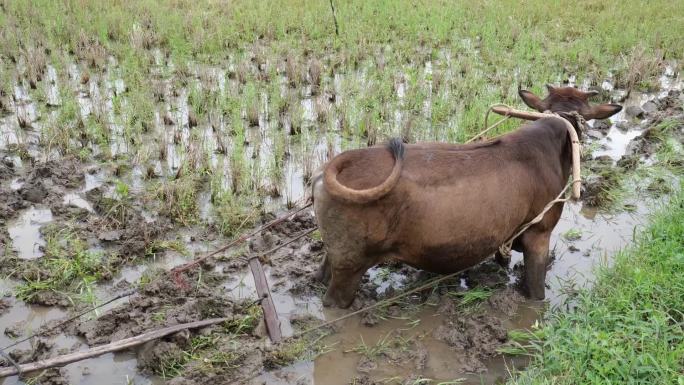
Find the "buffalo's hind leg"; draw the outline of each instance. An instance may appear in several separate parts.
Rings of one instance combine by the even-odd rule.
[[[321,263],[317,271],[314,276],[315,279],[325,285],[328,285],[332,275],[330,260],[326,254],[325,254]]]
[[[551,232],[550,230],[539,231],[533,227],[525,232],[522,236],[522,249],[524,256],[524,269],[525,271],[524,282],[529,298],[542,301],[545,297],[545,280],[548,262],[549,248],[549,243]]]
[[[341,308],[346,308],[350,306],[353,301],[363,276],[366,271],[375,264],[371,258],[366,258],[362,253],[358,253],[347,250],[346,252],[330,253],[326,257],[330,265],[331,277],[326,293],[323,299],[323,305],[327,307],[334,306]]]

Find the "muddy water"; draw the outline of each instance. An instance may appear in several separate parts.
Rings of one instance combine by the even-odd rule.
[[[433,337],[433,331],[446,320],[447,316],[438,313],[436,307],[429,306],[407,319],[388,319],[372,327],[364,326],[360,317],[354,317],[339,324],[338,332],[322,341],[333,349],[311,362],[302,362],[275,372],[265,374],[252,383],[289,384],[300,382],[318,384],[346,384],[356,376],[366,375],[375,380],[385,380],[410,377],[415,369],[380,361],[377,367],[365,374],[356,370],[362,355],[352,352],[362,341],[370,347],[400,329],[403,338],[419,339],[427,354],[426,367],[421,373],[424,377],[444,381],[464,379],[466,384],[496,383],[505,380],[511,368],[524,366],[524,359],[499,356],[485,362],[488,371],[478,374],[462,373],[453,370],[453,364],[461,359],[460,354],[445,343]],[[557,256],[546,279],[551,288],[547,293],[552,304],[560,304],[565,297],[568,287],[582,285],[591,279],[592,268],[598,264],[608,263],[610,255],[629,244],[637,226],[643,222],[650,207],[645,204],[637,205],[634,212],[608,215],[583,207],[581,203],[566,205],[562,218],[554,232],[551,244]],[[137,362],[134,351],[103,356],[66,366],[64,370],[72,384],[121,384],[125,383],[146,384],[162,384],[162,379],[142,377],[136,370]],[[290,283],[272,277],[268,268],[269,285],[273,288],[275,305],[282,322],[282,331],[285,336],[293,334],[289,320],[305,315],[310,315],[322,320],[334,319],[345,311],[324,309],[318,297],[296,297],[288,293]],[[18,322],[26,322],[29,330],[35,329],[49,320],[63,318],[65,313],[55,308],[37,307],[14,303],[10,314],[0,318],[0,325],[11,326]],[[531,302],[522,305],[513,316],[500,315],[508,329],[530,328],[541,316],[545,307],[543,303]],[[182,256],[172,256],[154,261],[149,264],[126,268],[114,282],[123,279],[135,283],[147,268],[170,268],[186,261]],[[234,299],[257,298],[251,273],[245,271],[243,275],[225,284]],[[50,217],[44,211],[41,216],[34,213],[41,209],[31,208],[13,228],[29,228],[32,235],[25,244],[40,243],[39,226]],[[399,290],[408,283],[406,277],[391,272],[390,278],[380,284],[378,290],[382,291],[390,286]],[[52,340],[58,347],[84,349],[77,338],[60,336]],[[36,248],[26,246],[21,255],[32,256],[38,252]],[[108,298],[108,289],[104,287],[97,293],[100,298]],[[22,384],[14,376],[0,384]],[[579,239],[568,240],[567,234],[580,232]],[[12,341],[3,335],[0,341],[3,347]],[[521,260],[523,256],[514,253],[513,264]]]
[[[325,354],[316,359],[310,377],[315,384],[348,384],[350,379],[361,374],[358,370],[360,355],[349,351],[364,343],[369,346],[377,345],[379,341],[400,331],[403,338],[419,340],[427,353],[425,369],[421,371],[421,377],[439,381],[448,381],[463,379],[465,384],[495,383],[505,378],[507,373],[507,367],[520,367],[526,361],[522,358],[506,359],[494,358],[486,362],[488,372],[476,375],[465,373],[456,369],[454,363],[462,361],[462,354],[431,335],[443,322],[445,317],[436,312],[436,308],[428,306],[410,319],[389,319],[374,327],[365,327],[358,320],[350,319],[339,324],[341,332],[325,341],[333,345],[333,351]],[[390,383],[398,383],[415,375],[416,369],[411,365],[401,366],[382,363],[368,373],[372,379],[379,381],[386,380]],[[539,317],[541,311],[540,304],[535,303],[522,307],[516,315],[505,320],[504,325],[509,329],[520,329],[529,328]],[[329,312],[327,316],[332,317],[338,312]],[[395,382],[388,381],[395,378]]]
[[[681,91],[684,87],[684,80],[674,70],[672,66],[667,65],[663,74],[659,79],[661,91],[657,92],[644,93],[640,92],[632,92],[627,99],[620,103],[624,107],[619,113],[610,117],[610,121],[613,123],[606,136],[599,141],[600,146],[598,150],[594,152],[594,157],[604,156],[608,156],[614,160],[618,160],[625,154],[628,144],[634,139],[641,135],[650,122],[647,119],[640,121],[638,125],[630,124],[628,129],[623,125],[631,119],[627,114],[628,107],[641,107],[648,102],[664,97],[672,90],[676,90]],[[613,91],[613,86],[609,81],[603,81],[602,88],[609,91]],[[617,90],[615,94],[620,96],[622,91]]]
[[[8,230],[13,246],[16,250],[19,257],[23,259],[36,259],[43,255],[42,247],[45,246],[45,242],[40,233],[40,229],[43,225],[52,221],[52,214],[50,209],[45,207],[31,207],[20,215],[19,219],[8,224]]]
[[[64,205],[69,205],[85,209],[89,212],[94,212],[92,205],[86,200],[82,197],[75,193],[69,193],[64,196],[63,201]]]
[[[70,384],[93,385],[125,385],[129,384],[156,385],[165,383],[162,379],[155,377],[150,378],[137,373],[137,360],[135,352],[120,352],[107,354],[96,358],[70,364],[63,368],[62,372],[68,376]],[[14,343],[15,339],[8,337],[4,332],[4,328],[15,327],[22,334],[17,338],[23,338],[49,322],[68,318],[68,313],[57,307],[52,307],[29,305],[12,299],[10,303],[11,311],[0,316],[0,324],[2,328],[0,336],[0,347],[4,347]],[[59,334],[55,336],[40,337],[50,344],[54,344],[54,349],[63,349],[67,351],[82,351],[88,348],[81,338]],[[1,385],[13,385],[26,384],[15,376],[0,380]],[[8,281],[4,281],[0,289],[3,294],[11,292],[14,285]],[[25,341],[10,349],[31,349],[31,341]],[[101,310],[105,311],[121,302],[116,302]]]
[[[641,107],[643,104],[656,98],[656,94],[634,92],[622,103],[623,108],[620,112],[610,117],[611,125],[606,135],[598,141],[599,148],[594,153],[594,157],[604,156],[608,156],[615,161],[619,160],[625,153],[630,142],[643,133],[643,129],[647,127],[648,121],[642,121],[640,125],[631,124],[628,129],[623,126],[629,119],[626,112],[628,107]]]
[[[97,358],[70,364],[60,370],[69,377],[69,384],[94,385],[126,385],[130,384],[143,385],[160,385],[165,382],[159,378],[148,378],[137,373],[137,360],[135,352],[123,352],[119,353],[109,353]],[[20,381],[16,376],[4,380],[0,380],[0,384],[5,385],[22,385],[27,383]],[[86,346],[81,346],[78,350],[85,350]]]

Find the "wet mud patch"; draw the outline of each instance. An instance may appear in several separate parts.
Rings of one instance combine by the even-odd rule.
[[[264,357],[263,336],[256,331],[261,318],[260,307],[253,301],[232,301],[221,286],[227,277],[222,273],[210,269],[188,272],[183,283],[161,270],[147,272],[139,286],[136,294],[127,301],[110,310],[97,319],[80,322],[69,331],[82,338],[90,347],[133,336],[153,329],[215,317],[229,317],[230,321],[198,330],[180,332],[163,339],[150,342],[137,349],[138,368],[142,374],[160,376],[172,383],[203,383],[212,382],[227,383],[250,377],[262,370]]]
[[[197,287],[185,288],[164,272],[156,271],[157,275],[151,281],[140,286],[137,294],[133,296],[125,303],[115,308],[96,320],[84,322],[78,325],[76,333],[84,338],[89,345],[102,344],[136,335],[156,327],[191,322],[210,317],[227,317],[233,313],[233,304],[223,299],[220,294],[215,292],[208,284],[216,281],[217,277],[208,272],[204,272],[204,282]],[[189,278],[198,278],[198,274]]]
[[[643,115],[643,119],[648,122],[648,127],[643,131],[641,135],[632,140],[628,145],[624,157],[640,156],[648,159],[656,152],[660,149],[664,142],[669,137],[682,143],[684,139],[684,94],[677,90],[671,90],[663,97],[660,97],[646,103],[652,105]]]
[[[626,132],[633,133],[633,138],[624,144],[624,150],[621,155],[614,149],[610,152],[598,150],[598,155],[584,161],[583,168],[587,174],[584,178],[582,186],[582,199],[585,204],[596,207],[610,207],[617,199],[615,190],[620,188],[624,180],[633,175],[644,164],[651,165],[658,164],[671,168],[680,168],[684,165],[680,156],[671,153],[681,152],[681,148],[668,149],[667,146],[674,147],[670,142],[681,143],[684,139],[684,95],[678,90],[669,90],[666,94],[658,96],[644,103],[642,107],[632,105],[632,110],[638,109],[639,114],[627,111],[627,117],[631,116],[632,120],[619,120],[616,125],[621,125]],[[659,194],[662,190],[663,182],[659,183],[656,175],[654,180],[649,182],[649,186],[646,190]],[[664,159],[655,159],[661,151],[669,152]],[[594,123],[594,128],[601,127],[601,123]],[[606,138],[610,140],[610,134]]]
[[[0,182],[3,182],[10,179],[10,178],[14,177],[15,173],[15,167],[13,161],[8,157],[4,155],[4,152],[0,152]]]
[[[323,245],[321,241],[308,236],[288,244],[271,253],[261,257],[263,263],[270,266],[269,272],[272,288],[279,292],[283,292],[302,297],[315,296],[320,295],[324,287],[312,277],[324,255]],[[251,239],[246,250],[239,252],[223,265],[223,271],[244,272],[248,259],[280,246],[316,226],[314,216],[308,212],[296,216],[291,219],[278,224]],[[275,218],[275,214],[268,214],[263,217],[263,222],[269,222]]]
[[[458,356],[463,359],[459,362],[461,370],[465,373],[481,373],[487,371],[487,360],[500,354],[498,350],[508,341],[509,319],[517,313],[519,305],[527,301],[519,291],[511,286],[502,290],[498,290],[480,304],[476,304],[475,308],[471,305],[463,305],[464,297],[456,301],[450,298],[443,299],[437,311],[445,317],[444,321],[433,333],[434,338],[446,343],[450,348],[458,352]]]
[[[15,218],[20,211],[28,207],[28,203],[24,201],[24,199],[20,193],[10,188],[0,187],[0,193],[4,197],[0,203],[0,221],[2,221],[2,224],[6,225],[7,221]]]
[[[100,187],[88,191],[88,198],[93,200],[94,210],[63,203],[62,193],[49,194],[50,205],[33,205],[18,218],[11,221],[7,238],[7,244],[11,243],[16,254],[5,256],[1,269],[6,275],[24,282],[17,288],[17,296],[27,302],[52,306],[70,306],[94,301],[94,285],[108,283],[123,266],[161,254],[171,249],[186,252],[181,244],[176,241],[169,221],[162,217],[149,220],[142,214],[143,210],[132,198],[128,201],[105,197]],[[72,183],[83,184],[83,174],[79,177],[68,177],[57,173],[56,180],[63,185],[73,187]],[[64,168],[68,173],[73,171],[68,162]]]
[[[19,190],[22,198],[33,203],[51,203],[57,203],[56,199],[62,196],[66,189],[75,189],[79,187],[83,184],[85,179],[82,164],[76,159],[72,157],[67,157],[57,161],[39,162],[32,166],[24,166],[31,171],[23,177],[24,183]]]
[[[435,323],[431,329],[424,332],[420,337],[430,336],[430,339],[415,346],[400,346],[402,354],[417,355],[424,364],[414,367],[416,373],[423,373],[430,350],[434,351],[434,344],[439,341],[447,345],[452,352],[451,358],[458,357],[449,364],[451,371],[463,373],[481,373],[487,371],[487,361],[500,353],[496,350],[507,341],[507,332],[510,327],[509,318],[516,314],[519,304],[525,302],[525,298],[518,291],[515,283],[509,286],[509,273],[498,264],[489,260],[465,272],[451,281],[447,281],[425,292],[418,298],[414,298],[391,305],[381,317],[398,319],[431,312]],[[403,362],[391,359],[397,352],[390,348],[388,362],[396,366],[403,366]],[[367,322],[368,313],[363,320],[366,326],[376,324]],[[425,344],[432,348],[426,349]]]

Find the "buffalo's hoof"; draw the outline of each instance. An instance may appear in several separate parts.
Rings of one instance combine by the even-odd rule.
[[[354,295],[349,299],[344,299],[331,295],[329,290],[324,297],[322,301],[324,307],[338,308],[345,309],[349,307],[352,303],[354,299]]]

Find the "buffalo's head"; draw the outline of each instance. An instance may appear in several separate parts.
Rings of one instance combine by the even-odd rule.
[[[598,119],[605,119],[621,111],[622,106],[615,104],[602,104],[590,105],[588,101],[589,98],[598,94],[597,90],[585,92],[573,87],[554,87],[547,84],[548,96],[543,100],[531,92],[526,90],[520,90],[519,94],[525,103],[530,107],[540,112],[548,111],[555,112],[571,112],[575,111],[584,117],[585,120]]]

